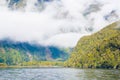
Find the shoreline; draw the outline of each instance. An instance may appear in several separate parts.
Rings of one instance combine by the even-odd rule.
[[[0,66],[0,70],[2,68],[65,68],[67,67],[59,66]]]
[[[82,68],[70,67],[58,66],[0,66],[0,69],[8,69],[6,68],[16,69],[29,68],[69,68],[82,69],[100,69],[113,70],[113,69],[116,70],[120,70],[120,69],[108,68],[109,69],[105,68]]]

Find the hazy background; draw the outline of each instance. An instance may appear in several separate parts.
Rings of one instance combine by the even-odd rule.
[[[117,20],[119,20],[120,12],[120,1],[118,0],[47,0],[43,2],[42,2],[39,0],[24,0],[22,1],[24,2],[19,4],[21,5],[17,4],[22,0],[18,0],[17,2],[11,3],[10,4],[10,0],[8,1],[4,0],[0,0],[0,39],[7,38],[9,38],[8,37],[17,41],[26,41],[38,43],[44,45],[55,45],[63,47],[74,47],[79,39],[83,36],[86,35],[93,33],[101,29],[107,25]],[[24,6],[22,6],[23,3],[26,5]],[[15,7],[17,6],[18,8]]]

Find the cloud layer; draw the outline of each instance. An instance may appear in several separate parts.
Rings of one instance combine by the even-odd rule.
[[[35,0],[29,0],[31,1],[27,2],[33,6],[29,6],[25,7],[25,11],[24,12],[20,10],[9,10],[8,5],[5,1],[4,3],[3,0],[0,0],[0,38],[10,37],[11,38],[18,41],[29,41],[29,42],[33,41],[39,43],[43,45],[55,45],[65,47],[74,47],[79,39],[81,37],[95,32],[99,30],[105,26],[119,19],[120,11],[120,4],[119,6],[120,1],[118,0],[59,0],[61,1],[56,0],[49,2],[44,3],[45,7],[46,6],[43,11],[38,12],[34,9],[35,7],[33,2],[31,2]]]

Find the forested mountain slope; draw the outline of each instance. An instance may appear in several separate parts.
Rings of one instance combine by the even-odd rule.
[[[12,40],[8,39],[2,39],[4,40],[0,40],[0,63],[4,63],[8,65],[16,65],[24,62],[37,61],[63,61],[67,59],[69,55],[68,53],[70,52],[68,50],[70,49],[65,49],[53,46],[42,46],[37,44],[33,44],[26,42],[16,42]]]
[[[85,36],[79,40],[71,56],[67,62],[65,62],[65,66],[72,67],[89,68],[120,68],[120,24],[119,20],[118,22],[116,22],[106,27],[98,32],[93,34],[89,36]]]

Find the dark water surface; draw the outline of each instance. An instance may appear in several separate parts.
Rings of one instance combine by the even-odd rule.
[[[0,69],[0,80],[120,80],[120,70],[111,70],[95,69],[82,69],[66,68],[26,68],[16,69],[12,69],[8,68],[10,69]]]

